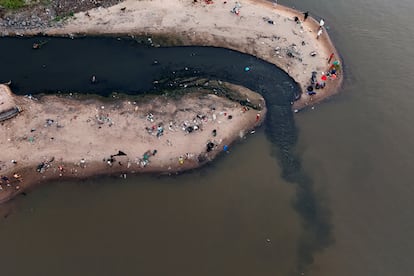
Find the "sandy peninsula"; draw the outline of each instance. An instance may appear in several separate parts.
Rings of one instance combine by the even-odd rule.
[[[260,108],[247,108],[234,101],[201,90],[181,97],[179,102],[169,97],[156,96],[136,100],[128,99],[117,99],[113,101],[56,96],[44,96],[39,99],[14,96],[7,86],[0,86],[4,116],[6,106],[17,109],[22,111],[16,116],[0,123],[0,171],[1,177],[0,202],[6,201],[37,183],[50,179],[73,177],[80,178],[98,174],[116,174],[125,175],[131,172],[159,172],[172,173],[198,167],[211,160],[239,137],[243,137],[262,122],[266,112],[264,100],[260,96],[245,88],[219,83]],[[38,34],[71,36],[94,35],[125,35],[133,37],[144,37],[153,47],[176,45],[197,45],[223,47],[250,54],[274,64],[290,75],[299,85],[302,91],[301,97],[292,104],[292,109],[296,111],[321,101],[337,92],[342,82],[341,62],[324,26],[319,27],[319,19],[309,17],[304,21],[304,13],[263,0],[223,1],[187,0],[128,0],[106,8],[101,7],[78,13],[58,24],[47,27],[18,30],[0,27],[2,35],[33,35]],[[335,72],[334,76],[327,74],[333,67]],[[315,89],[322,82],[325,88]]]
[[[0,95],[6,95],[22,110],[16,117],[1,122],[0,130],[0,203],[6,201],[37,183],[47,180],[62,178],[80,178],[100,174],[118,174],[125,177],[130,173],[152,172],[169,174],[196,168],[212,160],[216,155],[230,150],[231,143],[250,134],[252,130],[263,122],[266,112],[264,99],[260,95],[242,87],[224,83],[209,83],[210,87],[220,87],[237,94],[238,99],[249,102],[248,107],[204,88],[188,88],[192,92],[174,97],[168,96],[143,96],[135,99],[122,97],[112,100],[96,98],[84,98],[71,95],[57,96],[44,96],[37,98],[13,95],[8,86],[0,85]]]
[[[116,5],[105,8],[100,7],[76,14],[54,27],[36,29],[14,30],[0,29],[4,35],[16,34],[21,35],[31,35],[40,33],[48,35],[68,35],[72,36],[87,35],[116,35],[145,36],[156,46],[181,45],[193,45],[214,46],[227,48],[250,54],[274,64],[291,76],[299,85],[302,91],[301,98],[293,103],[292,109],[298,110],[319,102],[336,93],[341,85],[343,79],[342,72],[336,67],[336,71],[334,78],[321,79],[329,70],[334,62],[341,64],[340,57],[331,40],[324,25],[321,34],[317,39],[320,18],[314,19],[311,14],[305,21],[303,12],[264,0],[221,1],[191,0],[126,0]],[[323,82],[327,85],[322,89],[309,94],[307,90],[311,82],[312,72],[315,72],[315,82]]]

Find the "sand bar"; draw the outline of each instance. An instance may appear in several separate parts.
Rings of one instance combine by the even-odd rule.
[[[221,83],[216,85],[238,92],[242,99],[247,99],[258,108],[250,108],[237,102],[218,96],[203,88],[198,88],[190,93],[178,97],[164,96],[145,96],[135,100],[130,98],[116,98],[112,100],[95,98],[75,98],[71,95],[51,96],[44,96],[39,99],[31,97],[13,96],[13,101],[23,110],[18,116],[2,122],[0,126],[0,176],[0,203],[6,201],[36,184],[47,180],[63,178],[83,178],[98,174],[116,174],[125,177],[130,173],[142,173],[149,172],[170,174],[196,168],[213,160],[216,155],[226,151],[225,146],[229,147],[233,141],[243,138],[264,121],[266,111],[264,100],[261,96],[245,88],[229,84]],[[0,84],[0,94],[11,93],[7,86]]]
[[[96,99],[83,100],[53,96],[42,97],[39,101],[32,98],[14,96],[7,86],[0,86],[0,94],[12,96],[5,97],[8,106],[17,106],[23,110],[17,117],[2,122],[0,136],[0,173],[3,178],[0,193],[0,202],[4,202],[32,186],[45,180],[71,177],[80,178],[98,174],[116,174],[125,175],[130,172],[158,172],[173,173],[197,167],[211,160],[222,151],[223,147],[242,137],[264,120],[266,110],[246,110],[237,103],[203,92],[181,98],[180,104],[169,98],[157,97],[144,101],[119,100],[104,103]],[[215,1],[209,5],[206,1],[174,0],[128,0],[108,8],[98,8],[78,13],[58,27],[25,30],[18,32],[1,29],[2,34],[34,35],[40,33],[48,35],[113,35],[146,36],[149,43],[155,46],[182,45],[198,45],[224,47],[250,54],[274,64],[289,74],[299,85],[303,93],[301,98],[292,104],[292,109],[297,110],[314,104],[337,92],[344,77],[340,73],[335,80],[327,79],[325,88],[317,90],[315,95],[311,96],[306,93],[313,71],[318,81],[331,65],[327,60],[332,53],[337,61],[339,56],[324,27],[321,36],[317,39],[318,21],[310,17],[304,23],[302,12],[261,0],[243,0],[237,5],[235,1]],[[232,86],[231,90],[244,91],[249,99],[255,99],[265,105],[262,98],[244,88]],[[186,130],[185,123],[192,127],[197,126],[196,131]],[[163,134],[157,136],[160,126]],[[209,142],[213,146],[208,150]]]

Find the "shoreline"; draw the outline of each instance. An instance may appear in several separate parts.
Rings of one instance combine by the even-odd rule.
[[[218,155],[228,150],[234,142],[248,135],[250,131],[262,124],[266,115],[265,100],[258,94],[240,86],[221,82],[214,83],[210,82],[209,89],[197,87],[186,88],[188,92],[176,97],[158,96],[144,96],[138,101],[128,97],[109,102],[94,98],[87,98],[76,99],[69,95],[55,96],[43,96],[39,99],[13,95],[7,86],[0,84],[0,94],[9,93],[16,105],[23,111],[12,119],[3,121],[0,126],[0,150],[2,154],[0,162],[0,204],[7,201],[42,182],[59,179],[82,179],[96,175],[107,175],[137,173],[175,174],[200,167],[210,162]],[[221,87],[259,107],[257,110],[213,93],[215,87]]]
[[[209,109],[203,111],[208,119],[204,130],[196,133],[165,131],[161,137],[153,137],[160,126],[158,122],[148,125],[148,115],[161,108],[168,107],[162,96],[154,97],[154,102],[142,102],[131,104],[131,101],[104,103],[94,100],[79,101],[74,104],[73,99],[56,96],[45,96],[38,102],[22,97],[13,96],[16,105],[23,108],[23,112],[11,119],[1,122],[0,151],[5,153],[0,161],[0,174],[8,179],[10,186],[6,184],[7,180],[1,180],[0,204],[25,191],[38,183],[59,178],[84,178],[94,175],[122,174],[132,172],[175,173],[196,168],[212,160],[223,151],[223,145],[229,145],[262,123],[266,112],[264,98],[243,87],[227,84],[232,91],[243,91],[249,98],[255,98],[265,108],[260,112],[240,112],[241,107],[212,95],[206,100],[210,103],[221,104],[221,113],[215,114]],[[227,48],[255,56],[275,65],[287,73],[299,86],[302,93],[300,98],[292,103],[292,110],[296,112],[320,102],[338,92],[343,82],[342,70],[335,80],[326,79],[326,88],[317,90],[312,97],[306,93],[314,71],[318,81],[329,68],[328,58],[332,54],[342,64],[340,57],[324,27],[322,35],[318,38],[316,34],[319,24],[312,16],[302,23],[303,14],[299,11],[263,0],[244,0],[237,14],[231,11],[234,3],[217,2],[209,5],[203,1],[165,0],[145,0],[139,1],[127,0],[107,8],[99,8],[77,13],[58,27],[21,30],[10,30],[0,26],[0,32],[4,35],[32,36],[40,34],[49,36],[118,35],[147,37],[148,42],[154,47],[165,46],[210,46]],[[187,104],[198,109],[187,109],[178,117],[176,102],[169,119],[162,119],[162,128],[166,131],[169,121],[182,120],[178,125],[183,123],[183,117],[190,116],[186,121],[191,122],[204,107],[198,104],[200,93],[186,98]],[[219,129],[218,121],[223,122],[216,136],[212,137],[212,129]],[[214,145],[206,155],[206,144],[213,140]],[[118,156],[109,164],[107,160],[122,152],[128,157]],[[233,114],[231,120],[217,117],[229,113]],[[170,138],[165,138],[172,133],[180,138],[169,142]],[[41,107],[40,102],[46,99],[53,104]],[[139,129],[136,125],[146,125],[146,133]],[[189,134],[200,135],[195,141],[193,137],[188,140]],[[91,140],[81,138],[86,132]],[[143,158],[152,162],[142,165]],[[82,110],[86,115],[73,114]],[[190,144],[196,144],[195,148],[187,149]],[[7,86],[0,86],[0,90],[8,90]],[[138,132],[139,142],[134,144]],[[131,118],[141,121],[132,123]],[[295,23],[294,16],[300,19]],[[120,110],[125,113],[115,113]],[[180,139],[187,142],[180,143]]]
[[[301,98],[292,103],[292,110],[297,111],[320,102],[338,92],[343,82],[343,70],[338,70],[335,80],[325,80],[325,89],[313,90],[316,94],[311,96],[307,94],[307,89],[311,82],[312,72],[317,72],[316,78],[321,82],[322,73],[326,73],[330,66],[327,61],[330,55],[334,54],[333,61],[337,61],[342,64],[339,53],[334,46],[325,27],[321,35],[317,40],[317,31],[320,23],[310,15],[304,23],[302,12],[279,4],[275,4],[265,0],[242,0],[238,15],[232,12],[235,3],[224,1],[215,1],[211,4],[207,4],[203,1],[194,2],[189,0],[145,0],[139,1],[127,0],[106,8],[99,7],[84,12],[80,12],[62,22],[59,26],[15,31],[0,28],[0,32],[4,35],[32,35],[68,36],[72,37],[88,35],[107,35],[114,36],[121,35],[133,37],[138,36],[147,37],[149,42],[154,46],[210,46],[227,48],[255,56],[275,65],[287,73],[299,86],[301,90]],[[296,15],[299,19],[299,24],[293,20]]]

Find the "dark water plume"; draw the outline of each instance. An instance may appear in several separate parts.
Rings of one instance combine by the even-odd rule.
[[[273,65],[251,56],[227,49],[210,47],[169,47],[153,48],[142,45],[131,39],[97,38],[79,38],[75,39],[44,37],[34,37],[32,38],[0,38],[0,59],[4,66],[0,66],[0,82],[12,81],[12,89],[16,94],[59,93],[86,93],[106,95],[116,92],[131,94],[152,93],[159,91],[160,85],[154,85],[154,81],[166,79],[172,84],[176,78],[195,77],[217,79],[242,85],[263,95],[267,103],[268,113],[266,121],[266,131],[268,139],[272,142],[274,155],[279,161],[284,179],[295,184],[297,192],[293,204],[303,221],[303,235],[298,247],[299,263],[297,268],[299,272],[306,270],[307,266],[312,263],[314,253],[329,245],[332,241],[330,217],[327,208],[321,205],[315,193],[312,180],[302,168],[300,157],[294,152],[298,134],[290,104],[300,91],[292,79],[280,69]],[[47,42],[38,50],[33,50],[32,45],[41,41]],[[91,76],[96,76],[96,83],[91,82]],[[251,69],[248,71],[243,70],[247,65]]]

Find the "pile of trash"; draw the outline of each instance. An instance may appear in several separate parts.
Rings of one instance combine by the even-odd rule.
[[[107,123],[110,128],[114,123],[110,117],[109,118],[109,114],[103,115],[105,114],[97,114],[96,116],[95,114],[95,119],[98,124],[98,125],[102,125]]]
[[[202,124],[208,121],[208,119],[206,115],[199,114],[191,121],[184,121],[182,124],[182,130],[187,133],[191,133],[198,130],[202,130]]]
[[[136,159],[136,163],[142,168],[146,167],[150,162],[150,158],[156,155],[157,154],[157,150],[155,149],[153,150],[148,150],[143,154],[142,158],[138,158]]]
[[[173,132],[180,130],[188,134],[192,133],[199,130],[202,130],[203,123],[208,121],[207,115],[199,114],[191,120],[185,120],[180,122],[176,122],[170,121],[168,124],[168,130]],[[164,135],[165,129],[164,122],[158,122],[160,123],[149,125],[151,126],[145,126],[145,130],[146,130],[148,134],[153,135],[159,138]],[[146,117],[147,121],[152,123],[156,121],[155,117],[152,113],[148,113]]]
[[[241,5],[239,2],[236,2],[235,5],[231,11],[233,13],[237,15],[241,14],[240,13]]]
[[[51,163],[53,162],[55,158],[53,157],[49,159],[50,160],[40,162],[37,167],[36,170],[36,171],[40,173],[44,173],[47,169],[51,167]]]
[[[295,58],[302,62],[302,56],[301,52],[297,49],[297,45],[296,44],[292,44],[287,47],[286,46],[285,52],[286,50],[286,55],[290,58]]]

